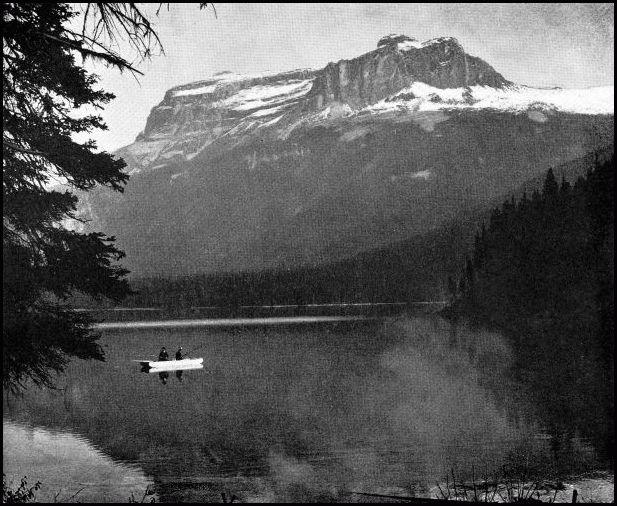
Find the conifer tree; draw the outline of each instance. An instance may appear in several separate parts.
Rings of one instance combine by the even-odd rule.
[[[543,188],[543,192],[542,192],[545,197],[555,197],[558,193],[559,187],[553,172],[552,168],[549,168],[544,184]]]
[[[77,14],[77,4],[37,3],[3,3],[3,11],[3,373],[3,383],[6,388],[19,389],[29,377],[36,384],[53,386],[52,372],[62,372],[70,356],[88,359],[103,359],[103,352],[86,316],[68,309],[63,303],[71,293],[80,292],[96,298],[105,297],[118,301],[130,292],[125,276],[128,272],[117,264],[124,254],[113,245],[113,239],[101,233],[81,233],[63,227],[67,219],[75,219],[77,198],[72,190],[88,191],[98,184],[120,192],[129,177],[122,171],[126,164],[105,152],[97,152],[94,141],[76,142],[72,135],[107,127],[97,115],[78,115],[81,106],[101,108],[115,96],[97,88],[97,76],[85,71],[83,60],[92,59],[117,69],[139,73],[127,60],[109,48],[124,37],[141,58],[148,57],[154,49],[163,49],[149,21],[134,4],[84,4],[83,29],[74,30],[71,22]],[[52,185],[57,179],[71,190],[60,191]]]

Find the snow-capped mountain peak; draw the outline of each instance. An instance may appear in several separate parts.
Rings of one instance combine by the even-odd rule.
[[[330,63],[321,69],[241,75],[228,71],[170,89],[152,110],[142,135],[116,153],[126,160],[131,178],[121,199],[103,190],[87,194],[82,217],[92,219],[93,230],[103,229],[118,238],[118,244],[127,254],[127,267],[139,275],[260,269],[330,261],[406,238],[424,238],[452,220],[540,177],[551,167],[558,167],[614,142],[613,86],[583,90],[541,89],[512,83],[482,59],[466,53],[459,42],[446,36],[422,42],[407,36],[394,34],[381,38],[376,49],[355,58]]]
[[[223,71],[203,80],[174,87],[166,93],[163,101],[151,111],[144,131],[133,144],[121,150],[133,173],[148,168],[157,169],[182,160],[191,160],[212,145],[224,142],[239,142],[251,135],[286,139],[296,130],[313,126],[335,124],[341,121],[365,121],[369,117],[396,117],[398,122],[407,118],[413,122],[414,115],[436,112],[446,113],[458,110],[504,112],[516,114],[535,111],[530,117],[542,122],[551,114],[557,112],[573,114],[614,114],[613,86],[586,90],[542,89],[515,84],[507,80],[486,62],[465,52],[460,43],[454,37],[439,37],[422,42],[403,34],[390,34],[380,39],[375,50],[353,59],[331,63],[321,70],[299,69],[286,72],[269,71],[246,75]]]
[[[433,45],[449,43],[460,46],[460,44],[456,38],[452,37],[440,37],[431,39],[421,42],[414,38],[400,34],[391,34],[381,38],[378,42],[377,46],[378,48],[393,47],[400,51],[406,51],[412,49],[421,49],[429,47]]]

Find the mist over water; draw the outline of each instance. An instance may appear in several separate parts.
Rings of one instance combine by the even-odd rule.
[[[273,328],[126,330],[105,332],[103,339],[107,355],[106,363],[72,362],[57,391],[29,389],[22,399],[5,400],[4,419],[79,435],[92,443],[119,465],[136,464],[153,482],[161,500],[220,500],[222,491],[244,500],[357,500],[350,492],[425,495],[453,469],[462,480],[475,468],[476,476],[508,466],[534,466],[559,473],[559,458],[575,460],[587,469],[602,468],[593,447],[573,430],[557,453],[554,440],[535,408],[525,404],[525,386],[512,372],[513,355],[507,339],[499,333],[453,324],[437,317],[403,317],[383,322]],[[171,374],[164,385],[156,374],[143,374],[130,359],[143,359],[157,352],[163,344],[171,351],[180,346],[204,358],[204,370],[187,371],[179,378]],[[11,456],[5,452],[5,471],[12,472]]]

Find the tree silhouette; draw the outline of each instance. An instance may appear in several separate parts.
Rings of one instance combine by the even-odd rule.
[[[588,169],[586,177],[579,177],[574,186],[564,179],[558,186],[552,169],[548,170],[541,193],[534,191],[530,202],[525,194],[518,203],[509,198],[500,208],[492,211],[489,225],[476,235],[470,261],[466,260],[460,282],[462,297],[457,303],[471,312],[478,313],[503,322],[510,318],[548,314],[558,315],[562,318],[594,319],[598,322],[597,307],[603,308],[603,315],[607,315],[613,306],[612,230],[614,206],[613,157]],[[613,342],[605,331],[603,339]],[[606,327],[611,328],[612,323],[607,320]]]
[[[548,197],[555,197],[558,193],[559,187],[553,172],[552,168],[549,168],[543,187],[543,191],[542,192],[543,196]]]
[[[70,356],[102,360],[103,352],[90,328],[91,319],[69,309],[63,303],[71,293],[80,292],[96,298],[106,297],[118,301],[131,292],[125,277],[127,271],[116,264],[124,254],[113,246],[113,239],[101,233],[80,233],[62,226],[67,219],[75,219],[77,199],[72,190],[88,191],[98,184],[121,192],[129,177],[122,171],[126,164],[105,152],[97,152],[94,141],[79,143],[71,135],[106,128],[101,118],[95,115],[78,116],[75,111],[83,106],[102,107],[115,97],[97,88],[97,77],[87,72],[77,58],[92,59],[122,71],[141,73],[111,48],[118,38],[124,38],[140,57],[147,58],[154,50],[163,48],[149,21],[134,4],[86,4],[82,30],[75,30],[71,22],[77,14],[77,4],[7,3],[2,5],[3,17],[3,385],[15,391],[29,378],[36,384],[52,385],[52,372],[62,372]],[[62,191],[53,186],[55,180],[70,189]]]

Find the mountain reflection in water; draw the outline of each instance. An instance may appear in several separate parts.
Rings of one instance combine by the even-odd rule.
[[[566,473],[605,469],[608,463],[574,423],[568,427],[551,425],[542,414],[552,410],[551,399],[531,396],[528,386],[534,383],[512,370],[513,356],[508,341],[501,334],[454,324],[437,317],[401,318],[379,323],[350,323],[319,328],[269,328],[122,330],[105,332],[102,341],[108,357],[106,363],[74,361],[60,381],[61,391],[29,389],[23,398],[5,401],[5,420],[25,422],[49,429],[61,429],[87,438],[116,462],[136,464],[150,477],[161,500],[185,500],[220,501],[222,491],[244,500],[351,500],[350,491],[422,495],[453,468],[462,480],[474,469],[496,471],[505,465],[557,477]],[[154,352],[162,346],[197,349],[204,358],[204,370],[175,372],[178,381],[143,373],[131,360]],[[5,450],[5,469],[15,468],[13,454]]]

